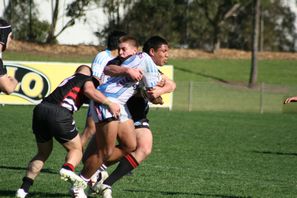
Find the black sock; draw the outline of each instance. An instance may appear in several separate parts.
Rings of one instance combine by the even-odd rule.
[[[125,175],[134,169],[139,165],[135,158],[130,154],[127,155],[121,159],[119,164],[117,167],[103,183],[104,184],[111,186],[118,180]]]
[[[23,177],[22,181],[24,182],[22,183],[21,187],[24,191],[28,193],[29,189],[33,184],[34,180],[28,177]]]

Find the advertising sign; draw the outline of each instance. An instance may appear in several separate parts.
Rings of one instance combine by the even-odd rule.
[[[4,61],[4,65],[6,66],[9,76],[15,77],[19,83],[16,88],[14,92],[10,95],[5,95],[4,93],[0,93],[0,104],[12,104],[23,105],[36,104],[40,103],[43,98],[49,94],[66,78],[72,75],[75,71],[78,66],[83,64],[90,65],[85,63],[73,63],[51,62],[40,62],[18,61]],[[157,107],[163,107],[172,108],[172,93],[163,95],[164,105],[157,105]],[[161,71],[170,78],[173,79],[173,66],[165,66],[160,68]]]

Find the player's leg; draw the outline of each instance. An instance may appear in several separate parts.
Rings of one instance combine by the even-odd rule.
[[[50,133],[48,125],[48,119],[47,119],[49,114],[47,106],[41,103],[34,108],[33,112],[32,127],[37,147],[37,154],[33,157],[29,163],[27,168],[26,175],[23,179],[23,182],[20,189],[19,188],[16,194],[16,197],[24,197],[28,194],[30,186],[32,185],[35,178],[40,172],[46,160],[47,160],[51,153],[53,147],[53,143],[52,136]]]
[[[70,140],[66,142],[62,143],[63,147],[67,150],[67,153],[65,158],[65,162],[60,170],[61,179],[65,180],[66,181],[70,181],[75,186],[80,186],[84,188],[87,186],[87,183],[77,175],[75,173],[75,167],[78,165],[82,158],[82,149],[81,142],[79,134],[78,133],[75,137]]]
[[[76,167],[78,165],[82,158],[82,151],[81,142],[79,134],[77,134],[74,138],[69,141],[65,143],[63,143],[63,147],[67,150],[67,154],[65,158],[65,163],[70,164],[74,167]]]
[[[139,128],[135,129],[136,134],[137,146],[136,150],[130,154],[129,154],[124,158],[122,158],[117,168],[111,174],[103,183],[108,185],[110,186],[118,180],[123,176],[127,174],[137,167],[138,166],[134,164],[139,164],[149,156],[152,150],[153,140],[152,131],[148,128]],[[134,161],[133,159],[134,156]]]
[[[86,121],[85,127],[81,135],[80,134],[81,139],[81,143],[83,147],[84,147],[94,134],[95,134],[96,130],[96,126],[94,121],[92,117],[92,111],[95,109],[90,107],[92,107],[93,103],[93,101],[91,101],[88,110]]]
[[[83,159],[84,164],[83,168],[80,174],[80,176],[86,183],[90,183],[91,178],[100,167],[105,160],[109,158],[113,151],[115,144],[118,129],[119,121],[111,120],[113,121],[107,121],[100,123],[96,123],[96,132],[94,137],[90,141],[86,150],[84,154],[84,161]],[[86,197],[85,193],[83,188],[73,186],[71,192],[74,197],[79,193],[82,197]]]
[[[153,138],[151,130],[148,128],[139,128],[135,129],[136,133],[137,145],[137,147],[135,151],[131,153],[134,156],[138,163],[140,163],[148,157],[151,153],[152,152]]]
[[[72,183],[76,186],[82,186],[86,187],[86,183],[77,175],[75,173],[75,168],[79,163],[82,157],[82,147],[80,137],[78,133],[76,125],[72,115],[68,110],[62,107],[57,106],[54,108],[51,106],[54,109],[51,118],[49,120],[49,126],[51,133],[60,144],[65,148],[67,152],[64,163],[59,172],[62,180],[68,181]]]
[[[107,187],[107,188],[112,186],[112,184],[118,180],[132,170],[138,166],[138,162],[136,160],[131,154],[128,154],[124,156],[126,157],[122,157],[118,166],[117,167],[111,174],[103,183],[103,185],[99,186],[97,184],[97,188]],[[125,145],[123,146],[130,149],[130,151],[131,151],[135,150],[136,146],[136,137],[134,125],[132,120],[129,120],[119,126],[123,127],[119,129],[120,133],[119,138],[118,136],[121,145]],[[121,153],[125,155],[125,152]]]
[[[84,154],[84,166],[81,172],[80,176],[84,181],[89,182],[91,177],[93,176],[95,172],[99,169],[103,162],[107,160],[111,156],[113,152],[115,147],[115,143],[118,131],[119,121],[115,119],[111,113],[110,113],[105,105],[97,105],[96,108],[96,114],[93,115],[93,118],[96,124],[96,131],[95,136],[90,142]],[[76,189],[81,192],[82,192],[82,189]]]
[[[81,135],[80,134],[82,146],[84,147],[95,133],[96,131],[95,122],[94,122],[92,117],[90,116],[88,117],[87,117],[86,121],[86,125]]]
[[[136,137],[134,125],[132,120],[130,119],[129,119],[123,122],[120,122],[119,126],[118,135],[117,137],[120,144],[116,147],[115,147],[113,152],[112,154],[107,161],[105,161],[103,165],[96,171],[96,175],[94,174],[91,178],[89,185],[91,188],[91,192],[98,191],[96,192],[102,191],[102,189],[98,189],[98,187],[102,187],[101,185],[106,178],[108,178],[108,174],[106,170],[108,168],[104,165],[110,166],[117,162],[125,155],[135,150],[136,146]],[[111,190],[112,189],[107,186],[106,186],[109,191],[110,195],[111,194]]]
[[[40,172],[43,167],[45,162],[51,154],[53,146],[53,141],[52,139],[47,142],[43,143],[37,143],[38,152],[37,153],[32,159],[29,164],[28,167],[27,171],[26,176],[34,180],[35,178]]]
[[[22,180],[23,182],[20,188],[20,189],[17,190],[16,197],[22,198],[26,196],[28,193],[30,188],[33,184],[34,180],[38,175],[42,169],[46,160],[47,160],[51,153],[53,145],[53,141],[52,139],[44,143],[37,143],[37,149],[38,149],[37,153],[32,159],[29,163],[27,169],[26,175]]]
[[[128,119],[128,120],[124,122],[120,122],[119,127],[118,134],[117,138],[119,142],[119,146],[117,146],[112,154],[108,159],[106,163],[109,166],[117,162],[125,155],[134,151],[135,151],[137,143],[136,142],[136,135],[134,125],[132,120],[130,119]]]
[[[95,173],[98,168],[100,168],[101,164],[109,158],[112,154],[115,147],[115,143],[117,135],[117,133],[119,125],[119,121],[113,121],[115,120],[107,122],[100,123],[96,123],[96,131],[95,138],[91,140],[91,141],[88,146],[84,155],[84,166],[81,172],[81,176],[87,180]],[[95,147],[95,151],[93,150]]]

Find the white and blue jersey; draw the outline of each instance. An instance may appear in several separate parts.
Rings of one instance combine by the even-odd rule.
[[[120,104],[121,108],[121,115],[125,115],[125,118],[130,118],[130,114],[125,106],[128,99],[134,95],[136,91],[137,86],[143,86],[147,88],[154,88],[161,79],[161,74],[160,74],[156,65],[148,54],[143,52],[132,56],[123,62],[121,66],[126,67],[142,70],[143,74],[143,79],[139,82],[135,82],[130,78],[126,76],[111,77],[103,84],[96,88],[112,101]],[[99,104],[94,104],[96,114],[94,118],[96,122],[106,120],[114,116],[110,114],[110,113],[105,105]],[[120,120],[126,120],[124,119],[120,118]]]
[[[110,50],[107,49],[103,51],[98,53],[94,59],[91,66],[93,73],[93,75],[101,79],[104,75],[103,71],[108,62],[114,58],[112,55]]]
[[[160,74],[156,65],[148,54],[142,52],[132,56],[123,62],[121,66],[126,67],[142,70],[143,74],[143,78],[139,83],[134,81],[129,77],[126,76],[110,77],[108,81],[98,87],[98,90],[103,93],[107,97],[116,99],[120,104],[124,105],[132,95],[134,95],[137,86],[143,86],[147,88],[154,88],[161,79],[161,74]]]
[[[98,53],[94,59],[91,65],[92,71],[94,76],[98,77],[101,81],[101,82],[105,82],[108,76],[104,75],[103,71],[107,64],[110,60],[114,59],[114,57],[112,55],[110,50],[106,49],[105,50]],[[87,116],[91,116],[92,114],[91,110],[89,107],[87,114]],[[89,106],[93,105],[94,102],[91,99]]]

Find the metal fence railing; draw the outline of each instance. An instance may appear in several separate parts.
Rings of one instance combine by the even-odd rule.
[[[287,96],[297,95],[297,87],[284,86],[262,83],[253,89],[247,88],[246,84],[230,84],[214,82],[197,82],[192,81],[188,82],[177,82],[177,87],[174,93],[173,102],[173,110],[192,111],[227,111],[250,112],[257,112],[261,113],[270,112],[290,112],[297,108],[296,104],[283,105],[283,101]]]

